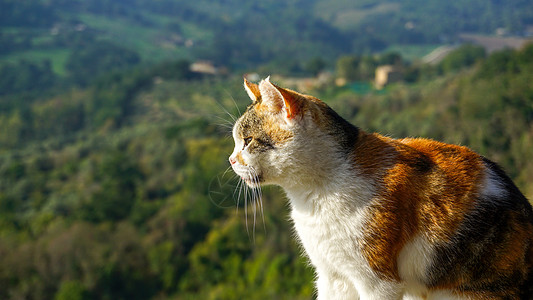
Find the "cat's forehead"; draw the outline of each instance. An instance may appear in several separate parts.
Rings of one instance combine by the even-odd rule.
[[[237,121],[234,130],[234,134],[238,137],[244,138],[251,136],[265,141],[269,140],[276,144],[283,143],[289,139],[294,135],[289,131],[281,128],[279,124],[280,120],[271,114],[266,112],[259,107],[257,103],[249,106],[245,112]]]
[[[238,134],[248,136],[254,131],[258,131],[262,130],[262,126],[263,122],[262,118],[257,113],[256,109],[254,109],[254,105],[250,105],[243,114],[237,121],[235,125],[235,128]]]

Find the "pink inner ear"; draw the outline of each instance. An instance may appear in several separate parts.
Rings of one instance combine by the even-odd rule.
[[[299,100],[299,95],[297,95],[292,92],[279,87],[275,86],[281,94],[283,98],[284,102],[284,106],[286,110],[287,115],[285,116],[289,119],[292,119],[297,116],[300,112],[301,108],[300,106],[301,104]]]
[[[292,119],[300,113],[301,107],[300,95],[294,92],[279,87],[271,83],[268,78],[262,81],[259,85],[259,87],[264,105],[274,112],[278,112],[283,109],[285,111],[287,119]]]
[[[268,78],[260,82],[259,87],[261,95],[262,100],[261,104],[265,107],[270,111],[276,113],[281,111],[285,107],[285,103],[283,97],[276,87],[271,83]]]

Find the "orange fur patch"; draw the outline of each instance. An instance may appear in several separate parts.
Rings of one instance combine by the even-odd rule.
[[[240,152],[238,152],[236,156],[236,159],[238,163],[244,166],[248,166],[247,165],[244,160],[242,156],[242,153]]]
[[[305,96],[291,90],[282,88],[274,85],[282,95],[285,104],[286,110],[286,116],[288,119],[292,119],[299,115],[301,115],[301,111],[304,103],[303,99]]]
[[[361,133],[360,141],[354,151],[354,161],[362,173],[376,179],[382,187],[376,201],[370,208],[370,217],[364,233],[363,252],[372,268],[383,277],[392,280],[400,280],[397,265],[397,257],[407,242],[419,232],[423,231],[431,242],[445,242],[452,237],[463,219],[464,213],[472,209],[474,204],[470,200],[480,184],[471,178],[481,178],[482,165],[480,156],[465,147],[450,145],[423,139],[413,139],[395,140],[374,134]]]
[[[252,98],[252,95],[256,99],[253,99],[252,100],[256,101],[260,101],[261,99],[261,94],[258,85],[254,83],[249,82],[246,78],[244,78],[244,82],[245,88],[246,88],[253,94],[251,95],[249,96]]]

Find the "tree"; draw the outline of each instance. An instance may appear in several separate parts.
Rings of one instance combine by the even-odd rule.
[[[87,291],[81,282],[77,281],[62,281],[59,291],[55,294],[54,300],[82,300],[89,299]]]
[[[458,70],[462,68],[468,67],[479,61],[485,57],[485,51],[483,47],[468,44],[463,46],[462,46],[448,54],[442,61],[439,66],[445,73]]]
[[[39,63],[36,63],[24,60],[20,60],[17,64],[9,63],[0,64],[0,95],[4,95],[30,91],[42,91],[54,86],[56,79],[56,75],[53,71],[49,60],[45,60]]]
[[[88,84],[100,75],[113,70],[123,69],[140,63],[140,57],[135,51],[107,42],[101,41],[87,45],[84,47],[79,47],[72,52],[66,63],[66,67],[73,81],[78,84],[83,86]]]
[[[92,195],[89,202],[84,204],[80,212],[83,219],[95,222],[101,222],[105,220],[116,221],[123,219],[128,216],[135,201],[136,195],[136,186],[142,175],[130,158],[124,154],[118,151],[112,152],[105,157],[99,167],[95,175],[97,180],[101,183],[100,190]]]
[[[326,62],[320,57],[315,57],[308,62],[306,66],[306,70],[315,76],[319,74],[322,70],[323,71],[326,66]]]
[[[359,77],[359,72],[358,68],[361,61],[360,57],[356,56],[343,56],[338,59],[336,64],[337,76],[343,78],[350,81],[357,80]]]

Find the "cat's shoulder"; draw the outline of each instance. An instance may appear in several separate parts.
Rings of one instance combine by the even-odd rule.
[[[410,165],[419,169],[428,169],[433,165],[439,165],[445,168],[457,168],[458,165],[469,165],[474,168],[481,168],[484,163],[484,158],[476,152],[465,146],[447,143],[425,138],[416,138],[410,137],[397,139],[381,135],[376,133],[366,135],[362,141],[362,145],[356,147],[356,151],[361,152],[367,152],[367,155],[361,155],[367,159],[379,160],[384,161],[388,161],[396,163]]]
[[[408,137],[406,138],[398,139],[394,140],[400,145],[406,146],[418,151],[432,155],[470,155],[478,157],[482,157],[479,155],[469,148],[465,146],[453,144],[437,141],[432,139],[424,138],[416,138]]]
[[[395,148],[401,156],[408,158],[411,156],[427,159],[434,163],[444,167],[456,168],[459,165],[471,165],[469,167],[482,168],[484,161],[483,156],[482,156],[466,146],[446,143],[430,139],[422,138],[405,138],[396,140]]]

